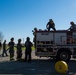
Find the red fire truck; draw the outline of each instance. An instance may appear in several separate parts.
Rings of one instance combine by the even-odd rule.
[[[72,58],[76,58],[76,31],[70,31],[64,30],[50,31],[39,30],[35,32],[35,42],[36,46],[35,55],[41,57],[54,57],[59,60],[63,60],[66,61],[70,60],[71,56]]]

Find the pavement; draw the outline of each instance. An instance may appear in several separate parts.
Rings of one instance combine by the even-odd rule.
[[[76,59],[71,59],[68,63],[67,61],[68,67],[68,72],[65,74],[60,74],[55,71],[55,66],[56,62],[55,59],[50,59],[46,57],[38,58],[40,57],[35,56],[35,51],[32,51],[32,62],[26,62],[20,61],[16,61],[16,51],[15,52],[14,60],[15,59],[14,61],[10,61],[9,59],[9,55],[8,57],[0,57],[0,75],[76,75]],[[25,54],[24,56],[24,52],[23,50],[23,54],[22,58],[24,58]]]

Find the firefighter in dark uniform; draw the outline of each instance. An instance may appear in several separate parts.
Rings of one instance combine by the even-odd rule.
[[[36,48],[36,31],[39,29],[35,28],[34,28],[33,32],[32,30],[34,36],[33,40],[35,48]]]
[[[17,60],[21,60],[22,54],[22,48],[21,39],[18,39],[17,48]]]
[[[49,21],[46,26],[46,27],[48,30],[49,32],[50,30],[51,27],[54,31],[56,31],[55,26],[55,24],[52,19],[49,19]]]
[[[28,59],[29,62],[31,62],[31,52],[32,52],[32,49],[31,48],[34,45],[31,43],[30,38],[28,37],[26,38],[25,47],[26,47],[26,50],[25,50],[25,61],[27,61],[27,59]],[[29,58],[27,58],[28,56]]]
[[[10,60],[14,60],[14,57],[13,59],[14,55],[14,47],[15,43],[14,42],[14,38],[11,38],[11,40],[8,45],[9,47],[10,59]]]
[[[1,52],[2,46],[1,39],[0,41],[0,55],[1,57]]]
[[[72,21],[71,20],[70,25],[71,25],[69,29],[68,30],[72,31],[76,31],[76,24]]]
[[[4,53],[7,57],[8,55],[7,56],[6,45],[6,40],[4,40],[3,45],[3,50],[2,57],[4,57]]]

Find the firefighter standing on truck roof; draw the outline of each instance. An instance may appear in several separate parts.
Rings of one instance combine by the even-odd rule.
[[[10,60],[14,60],[14,57],[13,59],[14,55],[14,47],[15,43],[14,42],[14,38],[11,38],[9,43],[8,43],[10,56]]]
[[[71,25],[69,29],[68,30],[72,31],[76,31],[76,24],[72,21],[71,20],[70,25]]]
[[[51,27],[54,31],[56,31],[55,26],[55,25],[52,19],[49,19],[49,21],[46,26],[46,27],[48,30],[49,32],[50,30]]]

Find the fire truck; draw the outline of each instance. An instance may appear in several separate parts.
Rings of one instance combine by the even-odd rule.
[[[63,30],[51,31],[41,30],[37,30],[39,31],[35,31],[35,47],[36,45],[35,55],[39,57],[51,57],[55,58],[59,60],[69,61],[71,57],[72,58],[76,58],[76,31],[71,31]]]

